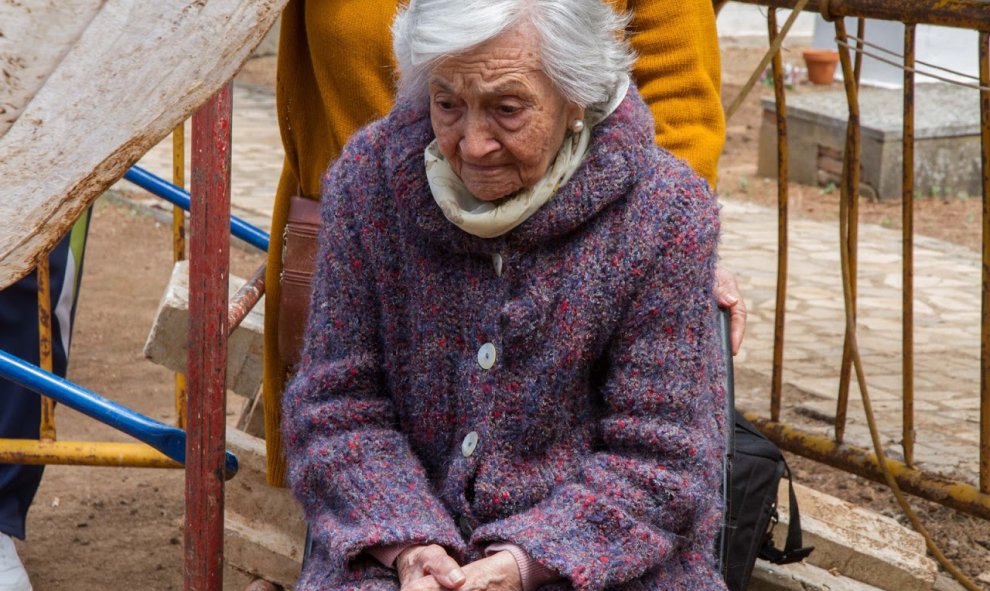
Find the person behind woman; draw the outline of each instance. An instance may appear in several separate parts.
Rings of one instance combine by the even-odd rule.
[[[283,429],[292,488],[302,504],[316,542],[297,589],[524,590],[557,583],[588,591],[610,588],[724,590],[714,558],[714,537],[719,525],[724,392],[713,311],[718,214],[708,183],[670,153],[656,147],[650,112],[628,77],[633,56],[621,35],[626,21],[598,0],[414,0],[397,15],[392,31],[400,75],[399,99],[389,115],[355,134],[326,177],[317,274],[303,357],[283,401]]]

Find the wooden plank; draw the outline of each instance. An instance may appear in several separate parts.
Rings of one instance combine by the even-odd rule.
[[[57,243],[81,212],[147,151],[218,90],[237,71],[274,22],[287,0],[155,0],[107,0],[0,139],[0,281],[1,289],[24,275]],[[46,3],[28,3],[39,10],[29,12],[30,28],[44,29],[47,23]]]

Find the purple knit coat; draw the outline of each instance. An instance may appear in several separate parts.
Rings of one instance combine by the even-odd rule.
[[[397,576],[363,551],[372,546],[414,542],[443,544],[462,563],[480,558],[485,546],[498,540],[517,544],[537,561],[562,575],[561,588],[684,591],[725,590],[713,556],[715,535],[721,522],[720,481],[723,450],[724,392],[715,324],[713,287],[718,233],[718,207],[707,185],[682,162],[654,145],[651,114],[633,88],[616,112],[594,129],[590,152],[569,182],[528,220],[503,237],[484,239],[469,235],[446,220],[431,196],[422,153],[433,137],[427,109],[406,104],[356,134],[326,177],[317,273],[303,359],[284,397],[283,422],[292,486],[310,522],[317,547],[296,588],[396,590]]]

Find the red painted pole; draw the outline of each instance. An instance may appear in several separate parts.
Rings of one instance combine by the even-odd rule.
[[[218,591],[222,590],[225,435],[228,271],[230,198],[231,92],[229,83],[194,115],[192,125],[189,309],[190,320],[187,376],[188,388],[184,552],[184,590],[189,591]]]

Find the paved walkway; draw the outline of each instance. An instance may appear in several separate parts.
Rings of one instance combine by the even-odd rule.
[[[920,466],[975,482],[978,473],[979,403],[980,260],[977,253],[942,241],[917,236],[915,250],[915,458]],[[837,223],[792,219],[789,229],[790,251],[783,379],[803,392],[784,400],[784,420],[830,434],[837,393],[845,322],[840,275]],[[901,439],[901,314],[901,233],[872,225],[861,225],[859,268],[859,342],[869,391],[888,451],[898,450]],[[724,233],[720,249],[725,265],[737,273],[750,311],[745,347],[735,362],[737,367],[762,374],[761,385],[736,392],[741,405],[765,414],[769,412],[769,377],[772,367],[773,327],[776,281],[776,211],[743,202],[724,200],[722,214]],[[851,387],[847,441],[871,448],[855,378]]]
[[[916,249],[916,459],[921,466],[975,482],[978,466],[980,260],[976,253],[950,244],[918,237]],[[801,392],[784,399],[784,419],[823,433],[831,431],[830,423],[820,419],[834,416],[844,321],[836,224],[794,219],[790,228],[790,272],[787,311],[784,381]],[[900,233],[865,224],[860,235],[859,339],[870,391],[889,450],[899,449],[901,426],[901,280]],[[724,264],[737,273],[750,311],[747,338],[735,364],[744,378],[736,395],[740,406],[767,414],[772,354],[776,272],[776,211],[743,202],[724,200],[722,212],[724,233],[721,249]],[[236,87],[234,93],[233,212],[268,231],[272,200],[282,160],[272,95]],[[857,386],[852,385],[847,441],[870,447]],[[170,179],[171,140],[150,151],[140,165]]]

